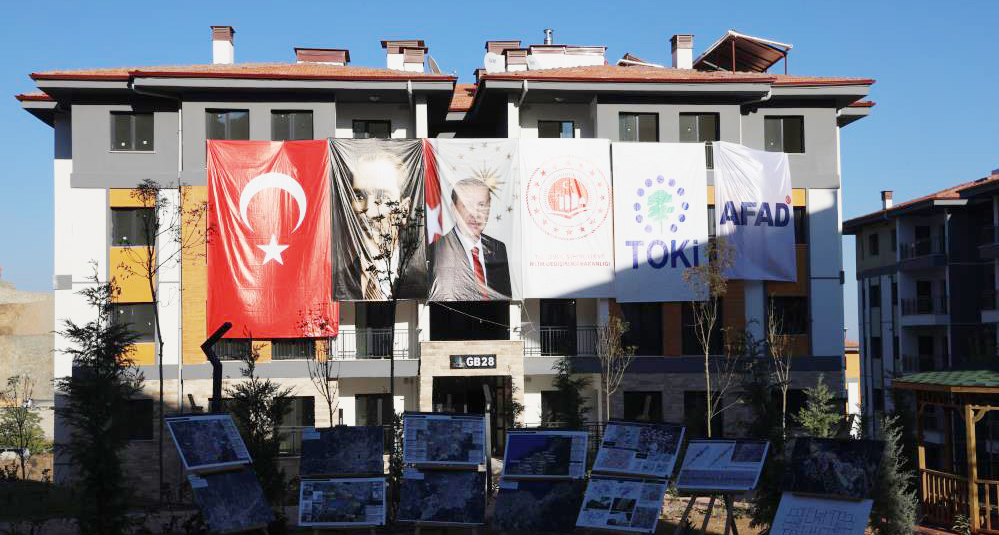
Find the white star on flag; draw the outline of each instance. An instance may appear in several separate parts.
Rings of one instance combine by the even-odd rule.
[[[283,265],[283,260],[281,256],[282,252],[290,246],[286,245],[281,245],[277,243],[276,236],[272,234],[270,241],[267,245],[258,245],[256,246],[266,253],[261,265],[266,265],[270,260],[274,260]]]

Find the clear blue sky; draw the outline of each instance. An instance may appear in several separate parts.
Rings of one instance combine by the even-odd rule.
[[[649,61],[669,63],[669,37],[675,33],[694,33],[696,55],[729,28],[794,44],[789,63],[792,74],[862,76],[877,79],[870,97],[878,103],[871,115],[842,131],[844,218],[865,214],[880,207],[879,190],[894,189],[897,202],[982,176],[999,166],[999,74],[994,28],[999,16],[999,2],[710,2],[434,2],[254,2],[247,0],[154,3],[51,1],[43,3],[13,2],[4,7],[0,80],[0,156],[6,167],[0,192],[0,258],[4,279],[26,290],[50,291],[52,272],[52,130],[22,110],[12,95],[32,89],[29,72],[55,68],[210,63],[209,25],[234,25],[237,62],[291,61],[294,46],[343,47],[351,50],[352,64],[382,66],[385,58],[377,41],[387,38],[424,38],[443,71],[457,71],[462,82],[470,82],[473,70],[482,64],[484,40],[511,38],[540,43],[543,27],[554,27],[556,42],[607,45],[610,60],[630,52]],[[855,337],[856,320],[853,239],[844,239],[846,323]]]

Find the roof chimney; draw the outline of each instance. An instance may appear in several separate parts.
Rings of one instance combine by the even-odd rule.
[[[693,59],[692,51],[693,45],[693,34],[674,34],[671,39],[672,68],[681,69],[692,69]]]
[[[230,26],[211,26],[212,34],[212,60],[213,64],[234,64],[234,46],[233,42],[235,30]]]
[[[330,65],[345,66],[349,61],[349,51],[345,49],[307,48],[295,47],[296,63],[317,63]]]
[[[544,29],[544,44],[549,45],[553,44],[553,29],[549,28],[545,28],[547,29]]]
[[[893,207],[893,190],[885,190],[881,192],[881,196],[882,200],[883,210],[887,210]]]
[[[427,51],[423,40],[415,39],[409,39],[407,40],[385,40],[381,41],[381,45],[386,51],[387,68],[395,70],[403,70],[423,72],[423,57]]]

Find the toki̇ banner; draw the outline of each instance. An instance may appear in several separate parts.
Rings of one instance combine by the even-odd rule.
[[[612,144],[614,184],[614,249],[616,268],[614,279],[615,296],[619,302],[684,301],[696,298],[694,290],[683,278],[684,270],[707,262],[702,251],[708,240],[705,150],[704,143],[632,143],[616,142]]]
[[[525,139],[520,141],[520,167],[522,207],[525,212],[522,225],[524,298],[597,297],[612,297],[614,276],[612,200],[610,170],[610,142],[603,139]]]
[[[757,150],[733,143],[714,142],[715,217],[718,238],[723,238],[732,249],[733,265],[727,274],[730,278],[752,280],[796,281],[796,262],[791,180],[787,154]]]
[[[426,145],[434,160],[426,166],[427,257],[430,267],[430,289],[428,299],[432,301],[484,301],[521,299],[521,231],[518,174],[519,170],[518,139],[430,139]]]
[[[226,336],[236,338],[291,338],[336,336],[338,326],[337,307],[332,300],[330,182],[329,146],[327,140],[278,142],[256,141],[211,141],[207,142],[207,163],[209,224],[214,233],[207,247],[208,300],[207,305],[208,331],[229,320],[234,326]]]

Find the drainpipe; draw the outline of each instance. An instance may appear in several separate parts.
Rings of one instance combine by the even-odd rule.
[[[519,100],[518,99],[517,107],[520,108],[525,99],[529,89],[528,86],[528,80],[523,80],[522,84],[522,88]]]
[[[772,95],[772,86],[767,91],[766,95],[760,99],[752,100],[745,102],[740,103],[740,108],[753,105],[760,104],[766,102],[771,99]]]

